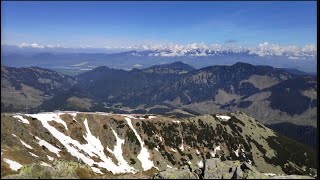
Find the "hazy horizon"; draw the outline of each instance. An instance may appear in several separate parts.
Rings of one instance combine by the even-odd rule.
[[[4,1],[2,5],[2,39],[1,44],[3,65],[23,66],[30,65],[45,67],[67,66],[88,61],[89,66],[107,65],[111,67],[129,69],[138,63],[142,67],[159,64],[164,62],[185,61],[197,67],[219,64],[231,64],[237,62],[243,62],[262,65],[269,65],[277,67],[298,69],[303,71],[316,72],[317,47],[316,42],[316,1],[299,2],[295,1],[289,2],[141,2],[15,2]],[[82,53],[94,54],[99,53],[110,54],[130,51],[138,51],[139,53],[128,53],[116,59],[108,57],[85,56],[81,57],[63,57],[59,54]],[[51,58],[44,57],[38,58],[38,53],[52,53]],[[33,53],[37,57],[30,57]]]

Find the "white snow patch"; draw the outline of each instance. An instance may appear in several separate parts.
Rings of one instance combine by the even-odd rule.
[[[191,165],[192,164],[191,161],[188,161],[188,164]]]
[[[184,151],[183,141],[181,145],[179,148],[181,151]]]
[[[156,137],[158,137],[161,142],[163,141],[161,136],[160,136],[157,134],[156,133]]]
[[[245,153],[243,152],[241,153],[244,158],[246,158]]]
[[[177,152],[175,149],[171,148],[170,148],[173,152]]]
[[[271,177],[276,176],[276,174],[272,173],[264,173],[264,175]]]
[[[179,148],[181,151],[184,151],[184,142],[183,137],[180,132],[181,137],[182,141],[182,142]]]
[[[54,159],[54,158],[48,155],[47,156],[50,161],[53,161]]]
[[[45,166],[51,167],[52,166],[48,164],[42,161],[41,161],[40,165]]]
[[[201,154],[200,153],[197,149],[196,152],[197,154]]]
[[[176,120],[171,120],[176,123],[180,123],[180,121]]]
[[[220,147],[221,146],[217,146],[212,153],[211,151],[210,153],[212,157],[215,157],[217,150],[221,150]]]
[[[14,134],[11,135],[17,138],[18,137]]]
[[[28,120],[24,118],[20,115],[16,115],[12,117],[20,119],[18,121],[26,124],[30,124]]]
[[[64,126],[67,131],[68,131],[67,125],[60,117],[60,115],[67,114],[63,112],[55,111],[57,112],[49,112],[34,114],[26,114],[26,115],[36,118],[40,120],[41,119],[47,121],[54,121],[58,123],[60,123]]]
[[[36,136],[36,139],[39,140],[39,145],[42,146],[42,145],[44,146],[50,151],[54,153],[59,157],[60,157],[59,152],[60,150],[61,152],[61,150],[52,145],[44,140],[43,140]]]
[[[40,157],[38,156],[33,153],[29,152],[30,155],[34,157]]]
[[[91,167],[91,168],[93,171],[94,172],[99,174],[103,174],[100,170],[100,169],[95,167]]]
[[[142,163],[142,167],[145,171],[152,168],[153,167],[155,167],[153,163],[154,162],[149,159],[150,155],[147,148],[144,147],[144,143],[141,138],[137,132],[133,127],[131,121],[131,119],[127,117],[125,118],[127,122],[127,123],[133,131],[135,134],[141,145],[141,150],[138,156],[137,157],[141,162]],[[149,118],[150,120],[150,115]]]
[[[4,158],[3,160],[7,163],[8,163],[11,169],[15,171],[19,170],[22,166],[21,164],[15,161],[8,159]]]
[[[128,114],[119,114],[121,115],[128,118],[137,119],[135,116]]]
[[[69,113],[73,118],[74,121],[78,122],[75,118],[77,115],[77,113]]]
[[[54,114],[52,117],[52,120],[58,123],[59,123],[63,124],[66,130],[68,131],[68,128],[66,122],[65,122],[60,118],[60,114],[61,115],[65,113],[56,113],[58,114]]]
[[[156,116],[148,116],[148,119],[158,118]]]
[[[231,117],[229,116],[221,116],[223,115],[220,116],[216,115],[216,117],[222,120],[228,121]]]
[[[235,155],[238,157],[239,157],[239,150],[238,148],[235,152],[234,150]]]
[[[200,161],[197,163],[200,168],[204,167],[203,166],[203,161]]]
[[[172,166],[168,165],[167,166],[168,168],[172,168]]]
[[[26,147],[30,149],[34,149],[32,147],[20,139],[20,142]]]

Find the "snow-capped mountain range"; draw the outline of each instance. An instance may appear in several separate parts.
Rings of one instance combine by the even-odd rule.
[[[130,47],[131,49],[140,50],[131,54],[140,56],[144,55],[151,56],[212,56],[234,54],[242,54],[264,56],[286,56],[292,59],[304,59],[310,57],[315,57],[317,53],[316,52],[316,47],[312,45],[308,45],[301,47],[295,45],[289,46],[283,46],[267,43],[269,42],[265,42],[261,44],[254,48],[245,48],[241,46],[234,44],[229,44],[223,45],[217,44],[207,45],[203,43],[196,43],[184,45],[170,44],[165,46],[161,45],[148,46],[134,47]]]
[[[235,43],[217,44],[194,43],[182,45],[183,44],[175,44],[171,43],[167,44],[138,45],[130,46],[106,46],[103,48],[97,48],[89,46],[85,46],[77,48],[64,47],[60,45],[43,45],[35,43],[23,43],[19,45],[2,45],[2,48],[5,50],[15,49],[15,51],[24,50],[52,51],[63,52],[73,51],[86,52],[91,52],[91,51],[103,53],[120,52],[128,52],[132,55],[141,56],[161,56],[165,57],[186,56],[214,56],[219,55],[238,54],[242,54],[262,56],[286,56],[290,59],[301,59],[312,58],[316,57],[317,53],[317,47],[313,45],[306,45],[302,47],[301,46],[293,45],[284,46],[266,42],[264,42],[255,47],[249,48],[241,46]]]

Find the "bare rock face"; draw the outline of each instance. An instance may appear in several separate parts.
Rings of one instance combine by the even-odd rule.
[[[205,165],[204,178],[207,179],[222,179],[223,175],[223,173],[222,171],[228,172],[227,168],[223,169],[222,166],[221,160],[217,158],[213,158],[215,159],[210,159],[206,161]]]
[[[184,166],[178,169],[174,168],[167,169],[158,173],[155,177],[154,175],[154,179],[199,179],[198,175],[195,173],[191,172],[189,168],[186,166]]]
[[[185,166],[179,169],[173,168],[167,169],[158,173],[153,179],[200,179],[216,179],[315,179],[311,176],[293,175],[277,175],[270,173],[262,173],[258,171],[251,165],[245,162],[235,161],[222,161],[218,158],[213,158],[205,160],[204,177],[199,176],[194,173],[201,169],[194,170],[194,172],[191,172],[191,168]]]
[[[267,177],[256,170],[256,169],[247,163],[241,163],[238,161],[222,161],[218,158],[214,158],[212,159],[207,159],[205,163],[204,178],[205,179],[258,179],[265,178]]]
[[[283,175],[279,176],[275,176],[269,178],[271,179],[316,179],[314,178],[309,176],[297,175]]]

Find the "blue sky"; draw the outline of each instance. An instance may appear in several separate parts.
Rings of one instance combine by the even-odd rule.
[[[184,44],[198,42],[202,42],[210,44],[215,43],[222,44],[228,41],[235,42],[244,46],[251,47],[263,42],[268,42],[283,45],[294,45],[303,46],[307,44],[316,45],[316,1],[300,2],[278,2],[274,1],[266,2],[142,2],[90,2],[80,1],[78,2],[2,2],[1,26],[2,30],[1,44],[17,45],[22,43],[57,44],[68,47],[90,46],[95,47],[134,45],[152,43],[173,43]]]

